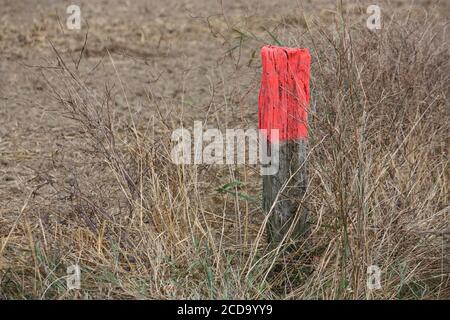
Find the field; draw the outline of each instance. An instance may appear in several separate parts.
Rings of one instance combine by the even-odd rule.
[[[449,205],[450,149],[450,48],[449,29],[450,3],[446,1],[380,1],[381,29],[371,30],[366,26],[370,1],[296,0],[181,1],[165,0],[156,5],[144,0],[60,1],[0,0],[0,299],[450,299],[450,209]],[[265,215],[261,207],[262,181],[258,165],[176,164],[171,160],[172,132],[182,127],[192,130],[194,121],[201,121],[205,129],[258,128],[258,96],[261,72],[260,47],[265,44],[309,48],[312,57],[309,125],[308,184],[301,205],[309,211],[309,234],[296,242],[268,243]],[[81,30],[68,30],[66,7],[76,3],[81,9]],[[68,266],[77,265],[81,271],[80,288],[68,289]],[[367,287],[367,269],[376,265],[381,272],[379,289]]]

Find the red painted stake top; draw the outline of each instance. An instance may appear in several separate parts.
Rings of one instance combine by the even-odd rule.
[[[261,48],[262,68],[262,76],[259,97],[259,129],[268,129],[267,133],[269,141],[276,142],[271,139],[270,129],[279,129],[279,141],[289,141],[301,139],[307,139],[308,135],[307,122],[310,97],[309,83],[310,77],[310,68],[311,58],[308,49],[291,48],[268,45]]]

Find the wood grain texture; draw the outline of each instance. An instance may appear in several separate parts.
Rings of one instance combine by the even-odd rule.
[[[276,243],[281,242],[291,228],[291,237],[297,237],[307,231],[307,211],[302,199],[306,189],[307,173],[306,163],[308,128],[308,112],[310,96],[309,86],[311,57],[308,50],[271,46],[266,46],[261,49],[262,66],[263,66],[260,92],[259,97],[259,129],[265,129],[269,132],[273,129],[279,129],[279,138],[276,142],[267,135],[269,155],[274,144],[278,144],[279,152],[278,159],[274,158],[270,161],[278,161],[278,170],[276,174],[263,176],[263,209],[269,216],[269,241]]]
[[[306,205],[302,202],[306,190],[307,176],[306,158],[308,146],[307,145],[307,140],[302,139],[295,141],[281,142],[279,146],[279,168],[276,174],[263,176],[263,208],[266,213],[270,214],[269,221],[269,240],[276,243],[280,242],[286,234],[292,224],[292,231],[291,235],[295,238],[305,233],[307,229],[307,218],[308,214]]]
[[[279,129],[279,140],[283,141],[301,139],[306,139],[308,134],[307,126],[310,95],[309,89],[310,69],[311,58],[308,49],[296,49],[283,47],[269,46],[265,46],[261,49],[262,69],[261,85],[259,96],[259,128],[268,130],[275,129]]]

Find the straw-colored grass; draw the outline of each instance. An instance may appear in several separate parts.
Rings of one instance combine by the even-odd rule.
[[[154,110],[152,121],[143,120],[127,99],[127,89],[111,55],[105,55],[115,75],[115,88],[106,83],[104,92],[96,91],[86,83],[84,74],[55,47],[54,55],[59,67],[41,70],[48,84],[48,93],[60,103],[60,117],[70,120],[74,142],[67,142],[65,158],[53,155],[54,172],[40,172],[39,187],[31,191],[20,209],[11,211],[1,208],[0,269],[0,298],[105,298],[342,299],[426,299],[450,297],[449,287],[449,117],[450,53],[444,27],[430,18],[418,15],[407,19],[396,17],[384,22],[382,30],[369,31],[364,23],[350,24],[341,12],[335,25],[324,26],[316,18],[304,17],[301,27],[291,21],[270,36],[285,45],[309,47],[313,58],[311,89],[312,93],[308,163],[309,180],[306,194],[302,202],[310,211],[310,234],[296,246],[296,251],[286,250],[286,243],[270,247],[266,242],[264,216],[259,202],[241,196],[247,194],[257,199],[261,192],[261,179],[255,167],[174,165],[170,159],[172,129],[192,124],[166,112],[164,102],[147,92],[145,107]],[[66,266],[76,263],[81,267],[81,289],[66,291]],[[366,268],[376,264],[381,270],[381,290],[368,290]],[[219,126],[222,118],[207,108],[197,118]],[[258,38],[241,43],[242,55],[259,49]],[[129,110],[126,118],[117,116],[115,108],[119,96]],[[214,191],[221,186],[237,179],[244,182],[225,193]],[[258,72],[257,55],[247,68]],[[50,196],[42,198],[39,188],[48,188]],[[254,112],[245,122],[257,123]],[[250,88],[248,95],[257,95],[257,88]]]

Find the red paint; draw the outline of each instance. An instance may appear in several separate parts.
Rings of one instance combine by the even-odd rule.
[[[285,141],[303,139],[307,139],[308,135],[307,122],[310,94],[309,86],[311,58],[308,49],[304,49],[281,47],[268,45],[261,48],[262,68],[262,76],[259,97],[259,129],[268,129],[268,138],[270,142],[270,129],[279,129],[279,141]]]

